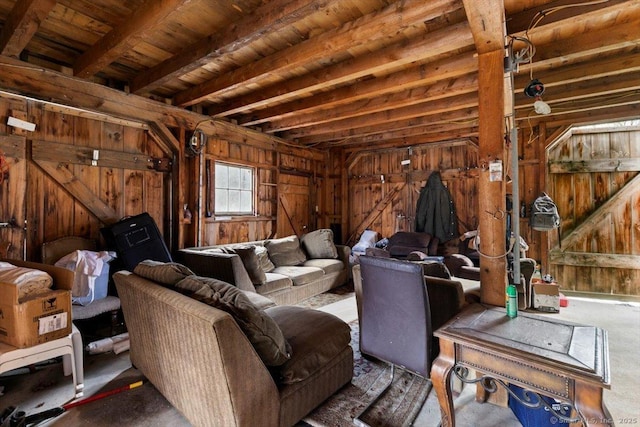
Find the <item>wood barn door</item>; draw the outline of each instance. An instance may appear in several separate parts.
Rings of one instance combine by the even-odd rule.
[[[571,130],[547,149],[549,167],[548,172],[547,186],[558,207],[562,220],[560,242],[555,231],[548,232],[549,250],[549,271],[557,280],[563,289],[607,294],[640,295],[640,173],[640,129],[623,129],[619,128],[595,129],[589,130]]]
[[[311,196],[313,189],[311,185],[311,177],[306,175],[290,174],[283,172],[279,172],[278,197],[278,214],[277,237],[285,237],[294,234],[298,236],[315,229],[315,224],[312,224],[313,220],[311,205]]]

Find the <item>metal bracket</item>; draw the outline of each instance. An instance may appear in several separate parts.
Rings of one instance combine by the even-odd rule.
[[[0,228],[18,228],[18,225],[16,220],[13,216],[8,222],[0,222]]]
[[[148,159],[149,164],[148,167],[150,169],[161,172],[170,172],[172,169],[172,160],[168,158],[152,158],[154,157]]]

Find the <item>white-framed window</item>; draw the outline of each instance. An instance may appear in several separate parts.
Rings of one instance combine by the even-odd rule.
[[[255,169],[251,167],[231,164],[215,161],[215,215],[254,215],[254,183]]]

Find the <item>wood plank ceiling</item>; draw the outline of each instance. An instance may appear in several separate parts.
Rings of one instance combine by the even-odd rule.
[[[0,0],[0,53],[48,69],[259,130],[303,146],[356,148],[406,146],[478,136],[478,52],[482,52],[484,41],[494,44],[503,34],[483,34],[483,29],[504,26],[515,55],[522,56],[515,79],[516,119],[528,126],[542,119],[557,126],[591,121],[636,118],[640,116],[640,0],[486,0],[477,4],[505,11],[506,23],[478,22],[484,18],[472,1],[452,0],[146,0]],[[545,83],[543,98],[552,108],[551,115],[542,117],[533,110],[533,99],[523,95],[523,88],[534,78]],[[19,68],[4,65],[0,71],[6,82]]]

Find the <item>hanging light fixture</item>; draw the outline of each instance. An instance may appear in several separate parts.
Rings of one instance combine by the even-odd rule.
[[[524,93],[527,97],[535,98],[534,106],[534,110],[539,114],[545,115],[551,113],[551,108],[547,103],[542,100],[542,95],[545,89],[544,85],[541,81],[537,79],[532,79],[529,83],[525,88]]]

